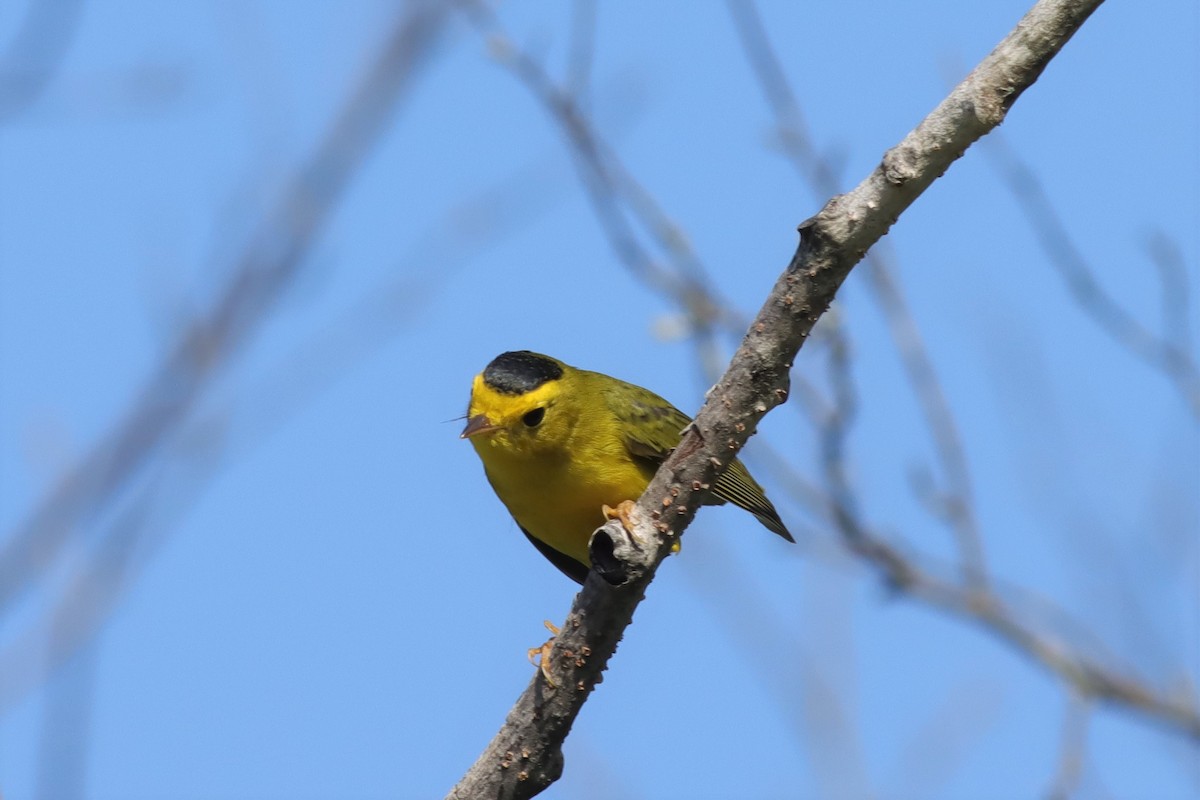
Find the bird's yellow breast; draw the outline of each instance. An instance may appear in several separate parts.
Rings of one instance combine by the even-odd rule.
[[[591,413],[572,419],[563,434],[524,447],[503,431],[488,437],[478,437],[471,440],[482,461],[491,486],[519,525],[534,537],[583,564],[589,565],[588,544],[592,532],[605,522],[601,506],[616,506],[626,500],[637,500],[652,477],[630,457],[616,421],[601,413]]]

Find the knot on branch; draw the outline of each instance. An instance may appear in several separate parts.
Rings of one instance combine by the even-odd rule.
[[[915,154],[911,148],[899,145],[888,150],[883,157],[881,168],[883,176],[888,183],[895,186],[901,186],[919,175],[920,171],[915,161]]]
[[[801,238],[802,249],[812,250],[831,245],[833,238],[828,229],[829,219],[836,214],[845,195],[836,195],[830,199],[819,212],[800,223],[797,228]],[[789,271],[793,271],[798,267],[802,260],[794,257],[789,267]]]
[[[620,521],[615,519],[609,521],[594,532],[589,544],[589,555],[593,570],[610,585],[619,586],[627,583],[645,573],[648,553],[636,540]]]

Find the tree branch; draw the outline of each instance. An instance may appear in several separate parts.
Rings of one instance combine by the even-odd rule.
[[[379,54],[342,107],[313,155],[302,164],[238,261],[235,271],[210,309],[186,326],[136,395],[123,417],[64,475],[0,545],[0,615],[30,591],[86,523],[96,520],[141,476],[145,475],[153,459],[168,447],[217,375],[250,343],[275,303],[294,279],[337,206],[343,192],[390,121],[393,112],[440,39],[447,7],[429,0],[414,4],[401,16]]]
[[[975,514],[970,474],[959,428],[913,316],[894,276],[897,267],[888,247],[878,246],[866,255],[865,263],[870,291],[881,311],[925,421],[946,485],[945,490],[937,488],[929,475],[927,496],[937,496],[936,516],[947,524],[958,545],[964,582],[984,589],[988,583],[982,540]],[[801,108],[772,47],[754,0],[726,0],[744,51],[775,119],[779,146],[785,156],[820,199],[838,192],[840,181],[834,169],[813,145]]]
[[[1051,267],[1059,274],[1077,306],[1115,342],[1167,378],[1194,417],[1200,418],[1200,366],[1189,351],[1185,322],[1182,336],[1171,336],[1180,329],[1178,322],[1161,334],[1153,331],[1122,304],[1120,297],[1104,287],[1083,251],[1075,241],[1037,172],[1006,143],[1004,137],[996,136],[986,149],[1030,226]],[[1186,320],[1189,297],[1185,284],[1180,292],[1175,276],[1187,274],[1170,266],[1169,245],[1164,249],[1160,240],[1152,255],[1163,274],[1165,296],[1173,312],[1165,316]]]
[[[1093,12],[1102,0],[1040,0],[987,58],[904,140],[885,154],[882,163],[853,191],[831,199],[817,215],[802,224],[800,245],[760,311],[721,381],[716,385],[677,448],[660,469],[632,512],[632,534],[612,521],[595,533],[592,544],[594,561],[609,550],[624,568],[624,583],[612,586],[593,570],[578,596],[546,664],[552,683],[537,673],[509,714],[503,727],[449,796],[453,798],[530,798],[562,775],[562,744],[584,702],[594,689],[657,568],[670,551],[672,542],[687,527],[720,471],[735,457],[765,413],[787,399],[791,362],[851,269],[909,205],[973,143],[1001,122],[1013,103]]]

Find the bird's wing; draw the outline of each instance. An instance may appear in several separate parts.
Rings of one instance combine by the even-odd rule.
[[[690,423],[689,417],[659,396],[645,389],[615,380],[613,385],[606,390],[606,401],[609,409],[617,421],[627,451],[632,458],[644,467],[649,478],[680,441],[683,429]]]
[[[626,383],[623,389],[612,392],[608,398],[608,405],[620,423],[627,451],[634,460],[640,462],[650,476],[681,440],[683,430],[691,421],[689,417],[662,398],[647,390]],[[736,459],[713,486],[711,503],[716,504],[730,502],[755,515],[766,528],[790,541],[794,541],[773,505],[742,463]]]
[[[717,481],[713,489],[714,495],[730,502],[752,513],[767,528],[790,542],[795,541],[783,523],[777,511],[761,487],[749,473],[740,460],[735,460]]]

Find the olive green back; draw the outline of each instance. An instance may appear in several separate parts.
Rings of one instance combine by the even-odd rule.
[[[633,459],[643,465],[649,478],[681,440],[683,429],[691,422],[690,418],[667,401],[649,390],[605,376],[599,376],[608,408],[621,423],[627,449]],[[794,540],[762,488],[753,478],[740,460],[735,460],[712,488],[712,502],[719,504],[727,501],[754,514],[765,527],[790,541]]]

